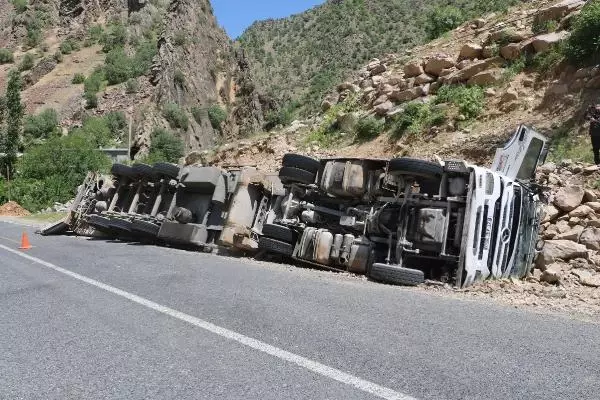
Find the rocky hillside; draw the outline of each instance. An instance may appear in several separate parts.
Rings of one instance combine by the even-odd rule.
[[[4,91],[8,71],[16,67],[21,70],[25,86],[22,94],[28,112],[33,114],[48,108],[58,110],[63,128],[77,126],[85,115],[102,116],[111,111],[124,112],[131,122],[134,151],[144,151],[148,148],[152,131],[162,126],[184,140],[188,151],[208,147],[227,138],[249,135],[263,126],[263,100],[258,94],[251,79],[248,64],[241,52],[234,49],[229,38],[216,22],[209,0],[164,0],[119,2],[111,0],[15,0],[11,2],[2,0],[0,4],[0,51],[7,57],[0,61],[0,92]]]
[[[490,14],[468,21],[442,37],[398,54],[391,54],[371,60],[322,98],[322,113],[309,119],[297,121],[266,136],[222,149],[216,153],[215,159],[227,162],[251,163],[255,157],[262,157],[260,165],[264,165],[264,151],[271,151],[274,166],[285,150],[300,151],[318,156],[342,155],[365,156],[388,156],[407,155],[428,158],[462,158],[482,164],[490,162],[496,148],[504,143],[520,123],[528,124],[553,139],[550,157],[556,160],[568,159],[591,162],[592,155],[583,114],[586,108],[598,99],[600,92],[600,69],[594,64],[581,68],[570,63],[561,50],[572,29],[572,24],[586,3],[578,0],[552,1],[541,0],[515,6],[503,14]]]
[[[435,0],[328,0],[323,5],[289,18],[257,22],[240,36],[238,41],[249,57],[252,71],[260,88],[283,103],[293,101],[310,110],[314,110],[323,92],[331,88],[350,71],[354,70],[373,57],[378,57],[387,53],[397,53],[437,36],[467,20],[491,11],[501,11],[520,1],[516,0],[482,1],[464,0],[457,1]]]

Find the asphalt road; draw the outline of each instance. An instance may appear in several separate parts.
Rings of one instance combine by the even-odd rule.
[[[24,227],[0,222],[0,399],[445,399],[598,399],[600,391],[600,325],[571,319],[531,313],[491,304],[438,297],[409,289],[378,284],[345,275],[155,247],[68,237],[40,237],[27,227],[34,248],[24,253],[15,250]]]

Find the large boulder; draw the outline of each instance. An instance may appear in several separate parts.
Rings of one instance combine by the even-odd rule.
[[[580,237],[580,243],[585,246],[589,249],[598,251],[600,248],[600,228],[591,227],[593,228],[586,228],[583,232]]]
[[[541,281],[553,284],[560,282],[564,275],[563,264],[559,263],[554,263],[549,265],[548,265],[542,273],[540,277],[540,281]]]
[[[536,263],[537,267],[544,271],[547,266],[560,260],[566,261],[577,258],[581,258],[588,259],[589,255],[588,250],[585,245],[576,243],[568,240],[549,240],[544,242],[544,246],[542,250],[539,254]]]
[[[546,207],[545,212],[544,219],[543,217],[542,223],[550,222],[557,218],[560,214],[561,212],[553,205],[551,204]]]
[[[385,116],[394,106],[394,105],[391,101],[387,101],[383,103],[378,105],[374,108],[375,113],[380,116]]]
[[[563,211],[568,212],[572,211],[580,205],[583,199],[585,193],[584,189],[580,186],[576,185],[569,185],[559,189],[554,198],[554,205],[559,209]]]
[[[463,60],[466,59],[470,60],[477,59],[481,59],[482,57],[482,46],[472,43],[467,43],[461,48],[459,56],[459,59]]]
[[[472,63],[461,70],[456,71],[448,75],[443,78],[444,82],[449,83],[458,83],[465,82],[477,74],[481,72],[491,68],[500,67],[504,63],[504,59],[498,56],[484,60]]]
[[[519,44],[515,43],[510,43],[500,48],[500,55],[505,59],[510,61],[511,60],[515,60],[519,58],[521,54],[521,47]]]
[[[415,60],[408,62],[404,67],[404,74],[406,78],[416,77],[424,73],[423,67],[422,66],[420,62],[416,60]]]
[[[435,77],[433,77],[425,73],[415,77],[415,82],[414,80],[415,85],[422,85],[428,83],[430,83],[436,80]]]
[[[532,45],[536,53],[546,52],[550,47],[562,41],[569,35],[569,31],[561,31],[559,32],[553,32],[537,36],[532,40]]]
[[[575,209],[568,213],[570,217],[585,218],[593,214],[593,209],[589,206],[584,204],[579,206]]]
[[[475,85],[486,86],[494,84],[500,81],[502,74],[502,68],[493,68],[488,70],[476,74],[468,80],[468,85]]]
[[[527,39],[528,37],[527,33],[523,32],[518,32],[511,28],[504,28],[495,32],[491,33],[486,42],[486,44],[495,43],[518,43],[523,41]]]
[[[396,90],[391,93],[389,97],[392,100],[399,102],[404,102],[413,100],[421,96],[422,92],[422,88],[415,87],[410,89],[404,90]]]
[[[429,59],[425,65],[425,72],[432,75],[436,76],[440,76],[441,71],[455,66],[456,64],[452,58],[444,54],[440,54],[433,57]]]
[[[557,21],[561,19],[571,13],[581,8],[585,3],[585,1],[577,0],[563,0],[548,7],[541,9],[537,11],[534,17],[534,24],[541,24],[547,21]]]

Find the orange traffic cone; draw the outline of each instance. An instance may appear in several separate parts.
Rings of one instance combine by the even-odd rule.
[[[21,242],[21,246],[18,248],[24,250],[31,249],[32,247],[29,241],[28,236],[26,232],[23,232]]]

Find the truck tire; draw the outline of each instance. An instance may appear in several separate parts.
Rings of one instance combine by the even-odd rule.
[[[262,234],[267,237],[276,239],[284,242],[293,244],[296,240],[298,234],[288,227],[276,224],[264,224],[262,231]]]
[[[110,220],[109,218],[103,217],[99,215],[90,215],[87,220],[88,224],[97,229],[103,232],[109,232],[110,230],[109,226]]]
[[[142,177],[147,179],[151,179],[155,177],[155,172],[152,166],[146,164],[138,163],[137,163],[132,166],[133,171],[137,174],[137,176],[141,178]]]
[[[296,183],[311,184],[315,183],[316,173],[306,171],[302,169],[291,167],[283,167],[279,172],[279,176],[283,184],[284,183]]]
[[[160,163],[156,163],[153,165],[154,173],[159,176],[163,176],[175,179],[179,176],[180,168],[176,165],[168,163]]]
[[[269,238],[263,236],[259,239],[258,246],[259,249],[274,253],[281,254],[285,256],[291,256],[293,253],[293,248],[292,244],[281,241],[275,239]]]
[[[124,177],[133,179],[137,177],[137,173],[134,171],[132,167],[123,164],[117,163],[116,163],[112,165],[111,170],[111,174],[117,177]]]
[[[314,174],[318,172],[321,167],[321,163],[319,161],[309,157],[293,153],[289,153],[284,155],[282,162],[282,167],[288,167],[295,168],[310,172]]]
[[[424,283],[424,275],[423,271],[398,266],[376,263],[371,266],[371,267],[368,273],[368,278],[378,281],[391,284],[414,286]]]
[[[438,180],[441,178],[443,170],[439,164],[422,160],[409,158],[396,158],[389,161],[388,172],[393,175],[406,175],[433,180]]]
[[[134,232],[144,234],[153,237],[157,237],[160,229],[160,226],[154,223],[146,221],[137,220],[132,223],[131,228]]]
[[[131,233],[132,222],[127,220],[117,219],[110,220],[108,227],[119,232],[127,233]]]

